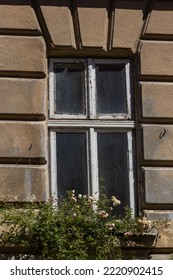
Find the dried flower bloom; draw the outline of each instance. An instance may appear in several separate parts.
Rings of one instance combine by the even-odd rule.
[[[126,232],[125,231],[124,236],[127,237],[132,236],[134,234],[130,231]]]
[[[107,226],[109,230],[113,230],[115,228],[115,224],[113,223],[108,223]]]
[[[74,197],[72,197],[71,200],[75,202],[77,202],[77,199]]]
[[[143,217],[142,222],[144,224],[148,224],[148,221],[146,217]]]
[[[112,227],[107,228],[111,231],[115,228]]]
[[[144,225],[148,225],[149,222],[146,217],[141,218],[143,219],[138,219],[138,222]]]
[[[115,224],[113,223],[109,224],[113,227],[115,227]]]
[[[88,199],[88,203],[91,205],[93,205],[95,201],[95,200],[91,195]]]
[[[82,194],[78,194],[78,198],[81,199],[82,198]]]
[[[108,217],[108,213],[106,213],[101,217],[103,218],[107,218]]]
[[[108,217],[108,213],[105,211],[104,210],[100,210],[98,213],[99,217],[102,218],[107,218]]]
[[[111,199],[114,207],[115,206],[122,204],[121,203],[121,201],[119,200],[114,196],[111,197]]]
[[[100,210],[98,213],[99,216],[101,216],[106,213],[105,212],[104,210]]]
[[[82,196],[84,197],[82,198],[87,199],[87,196],[85,195]]]

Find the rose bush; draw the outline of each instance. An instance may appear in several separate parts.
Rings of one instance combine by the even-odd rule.
[[[18,209],[10,205],[6,205],[1,211],[1,225],[3,225],[3,230],[1,234],[1,246],[8,246],[31,247],[31,252],[23,257],[27,259],[65,259],[69,260],[88,259],[121,259],[121,248],[119,239],[119,235],[126,237],[133,235],[141,235],[151,230],[152,224],[144,217],[140,217],[136,218],[132,217],[131,209],[126,208],[124,217],[116,217],[116,208],[121,203],[114,195],[109,199],[105,194],[101,193],[97,202],[93,197],[81,194],[76,195],[74,190],[67,192],[67,197],[62,199],[58,202],[59,206],[54,206],[56,198],[51,197],[47,203],[42,203],[38,204],[33,202],[22,208]]]

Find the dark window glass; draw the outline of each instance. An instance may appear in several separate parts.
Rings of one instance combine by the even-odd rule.
[[[79,195],[79,193],[86,194],[87,192],[87,169],[86,162],[87,164],[86,147],[86,133],[57,133],[56,141],[57,149],[57,172],[58,194],[59,197],[66,195],[66,190],[70,190],[75,189]]]
[[[126,92],[125,69],[123,64],[121,65],[97,65],[96,68],[96,74],[97,96],[97,113],[100,114],[115,114],[119,113],[126,114],[127,112],[126,96]]]
[[[118,214],[122,213],[125,206],[129,205],[129,186],[128,163],[128,148],[127,133],[98,133],[98,158],[99,174],[100,182],[101,180],[105,187],[105,193],[110,197],[115,196],[121,201],[121,205],[116,207],[115,211]]]
[[[78,64],[65,65],[55,64],[55,69],[54,69],[56,80],[56,113],[63,114],[84,114],[85,112],[85,103],[84,101],[85,97],[84,70],[82,65]]]

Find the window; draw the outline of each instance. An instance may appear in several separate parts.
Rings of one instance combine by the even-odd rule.
[[[111,59],[105,60],[95,59],[50,59],[50,66],[49,88],[50,94],[50,112],[49,119],[51,154],[51,178],[52,192],[59,197],[65,194],[67,189],[74,189],[79,193],[87,193],[98,198],[99,185],[104,185],[106,193],[110,196],[114,195],[121,200],[121,207],[120,211],[127,205],[134,209],[134,190],[133,167],[133,135],[134,123],[132,115],[130,78],[130,64],[128,60],[117,60]]]

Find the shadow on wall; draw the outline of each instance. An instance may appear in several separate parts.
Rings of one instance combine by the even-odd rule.
[[[145,8],[143,12],[144,12],[144,15],[148,9],[148,6],[150,6],[156,10],[166,11],[167,10],[173,10],[173,1],[153,0],[140,0],[142,1],[136,0],[89,0],[85,1],[81,0],[59,0],[57,4],[57,0],[48,0],[50,1],[44,0],[37,0],[33,2],[37,2],[41,5],[56,6],[67,6],[71,3],[75,4],[79,7],[88,8],[86,7],[97,8],[105,8],[110,5],[112,5],[117,8],[120,9],[126,9],[139,10],[143,9],[144,6]],[[6,2],[13,2],[15,1],[6,0],[8,1],[3,1]]]
[[[0,3],[0,5],[18,5],[16,6],[21,5],[30,5],[32,1],[30,0],[1,0]]]
[[[79,7],[88,8],[86,7],[97,8],[106,8],[110,5],[112,5],[117,8],[120,9],[124,9],[141,10],[145,5],[144,13],[145,15],[145,10],[147,10],[147,8],[150,4],[155,10],[162,10],[160,11],[169,10],[173,10],[173,1],[153,0],[141,0],[143,1],[135,0],[89,0],[85,1],[81,0],[58,0],[60,1],[54,0],[5,0],[1,0],[0,6],[1,5],[31,5],[35,3],[46,6],[57,6],[61,7],[69,6],[69,4],[73,3],[77,5]]]
[[[121,9],[143,10],[144,8],[144,13],[145,15],[145,11],[144,7],[148,6],[147,3],[148,2],[147,0],[139,1],[130,1],[124,0],[126,1],[120,0],[117,1],[113,0],[89,0],[85,1],[81,0],[74,0],[76,1],[70,0],[61,0],[57,2],[56,0],[48,0],[50,1],[44,0],[37,0],[37,4],[38,3],[43,6],[47,6],[45,5],[52,6],[56,6],[63,7],[68,6],[71,4],[73,4],[78,7],[85,8],[104,8],[108,10],[109,10],[109,7]]]

